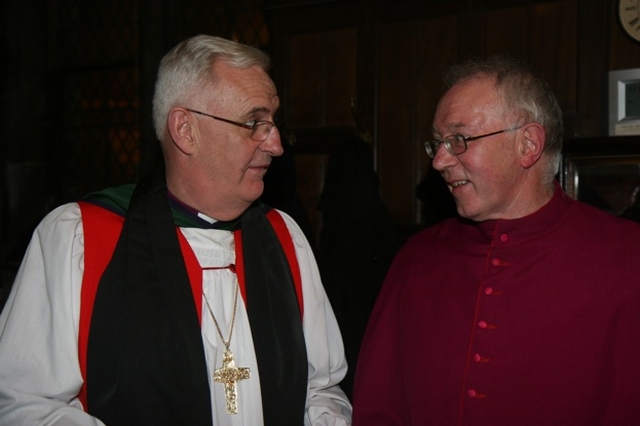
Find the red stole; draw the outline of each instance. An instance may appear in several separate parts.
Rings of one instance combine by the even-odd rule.
[[[120,234],[124,221],[124,217],[96,205],[85,202],[78,202],[81,211],[84,235],[84,271],[81,294],[78,346],[79,362],[82,375],[86,379],[87,346],[93,306],[99,282],[102,275],[111,258]],[[293,276],[299,308],[302,317],[304,307],[300,272],[293,242],[288,229],[282,217],[276,210],[272,209],[266,215],[274,229],[287,258]],[[177,233],[189,278],[199,319],[202,313],[202,270],[193,251],[181,231],[176,227]],[[245,277],[241,231],[237,230],[234,234],[236,257],[236,271],[242,297],[246,301]],[[78,397],[86,411],[86,384],[82,384]]]

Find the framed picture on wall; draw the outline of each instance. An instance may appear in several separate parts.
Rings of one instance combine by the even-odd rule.
[[[640,68],[636,69],[617,70],[609,72],[609,135],[613,136],[632,135],[640,135]]]
[[[594,138],[571,140],[565,141],[559,178],[562,185],[569,196],[595,206],[618,216],[627,217],[640,222],[640,136]]]

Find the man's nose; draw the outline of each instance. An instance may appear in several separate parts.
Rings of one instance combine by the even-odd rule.
[[[274,126],[267,137],[262,143],[260,149],[265,152],[269,153],[270,155],[275,157],[280,156],[284,153],[284,150],[281,141],[280,133],[277,127]]]

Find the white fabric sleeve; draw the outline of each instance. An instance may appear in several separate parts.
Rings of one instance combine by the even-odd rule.
[[[324,289],[313,253],[302,231],[292,218],[280,211],[292,235],[301,274],[304,305],[303,330],[306,342],[308,362],[308,378],[305,426],[351,426],[352,407],[347,397],[338,385],[347,372],[347,366],[342,339],[338,324]]]
[[[81,283],[83,268],[83,237],[79,206],[72,203],[57,208],[45,217],[34,232],[0,318],[0,423],[9,425],[57,425],[61,426],[100,425],[104,424],[85,413],[77,397],[82,381],[78,358],[78,325]]]

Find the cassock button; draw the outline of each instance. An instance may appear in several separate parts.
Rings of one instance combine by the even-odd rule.
[[[493,292],[493,288],[491,287],[486,287],[484,291],[486,295],[491,295]]]
[[[486,395],[478,392],[474,389],[470,389],[467,391],[467,395],[471,398],[486,398]]]
[[[480,354],[476,353],[473,357],[474,362],[478,363],[483,362],[488,362],[491,360],[488,358],[482,357]]]
[[[483,320],[478,322],[478,327],[482,329],[495,329],[498,328],[494,325],[486,322],[486,321]]]
[[[500,240],[503,242],[506,242],[508,239],[509,238],[507,234],[503,234],[500,236]]]
[[[499,266],[501,262],[500,259],[496,258],[495,257],[492,261],[493,266]]]

